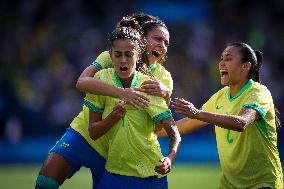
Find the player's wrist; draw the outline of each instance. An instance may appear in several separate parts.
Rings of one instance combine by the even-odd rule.
[[[117,96],[119,99],[123,99],[125,92],[126,92],[124,88],[117,88],[116,98]]]
[[[171,164],[175,164],[174,163],[176,159],[176,152],[172,151],[168,154],[167,158],[168,156],[168,158],[171,162]]]

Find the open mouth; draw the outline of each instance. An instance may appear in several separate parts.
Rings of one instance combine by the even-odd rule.
[[[220,73],[221,77],[226,76],[228,76],[228,71],[222,70],[220,70]]]
[[[153,50],[152,53],[152,55],[156,57],[156,58],[160,57],[161,53],[161,52]]]
[[[120,70],[123,71],[127,71],[128,69],[128,68],[124,66],[120,66]]]

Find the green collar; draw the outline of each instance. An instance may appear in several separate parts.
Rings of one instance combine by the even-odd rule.
[[[117,87],[124,88],[122,83],[116,71],[114,73],[115,83]],[[131,86],[132,88],[137,86],[138,76],[138,74],[136,70],[135,70],[131,84],[130,88]]]
[[[235,96],[231,98],[230,89],[229,87],[228,91],[228,96],[227,96],[230,102],[232,102],[236,99],[245,91],[251,86],[254,82],[251,78],[245,85],[237,94],[236,96],[235,94]]]
[[[156,61],[155,63],[150,66],[149,65],[149,70],[153,73],[156,69]]]

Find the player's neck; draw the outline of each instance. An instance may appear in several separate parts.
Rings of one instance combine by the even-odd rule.
[[[238,94],[239,91],[247,84],[248,80],[243,80],[239,82],[233,85],[233,84],[229,86],[230,88],[230,92],[231,98]]]
[[[120,79],[122,84],[124,88],[130,88],[131,87],[131,83],[133,78],[133,74],[131,77],[122,79],[121,77]]]

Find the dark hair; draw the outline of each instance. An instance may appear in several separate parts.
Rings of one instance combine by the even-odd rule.
[[[141,36],[140,32],[135,29],[131,27],[117,27],[109,36],[108,42],[109,40],[109,46],[111,47],[114,41],[118,39],[129,39],[135,43],[135,48],[140,52],[138,53],[143,53],[145,50],[145,46],[142,35]]]
[[[238,48],[241,55],[241,62],[243,63],[248,61],[249,62],[252,64],[249,75],[250,78],[255,81],[261,83],[259,71],[263,62],[263,55],[260,51],[256,50],[253,50],[250,46],[245,43],[231,43],[227,46],[231,46],[236,47]],[[280,113],[276,107],[274,107],[275,113],[275,121],[277,128],[280,128],[280,124],[281,125],[279,117],[280,117]]]
[[[134,27],[130,25],[125,24],[130,20],[132,20],[136,22],[136,24],[138,24],[140,28],[140,30],[143,36],[146,37],[150,31],[154,28],[159,26],[163,27],[167,29],[167,27],[165,23],[156,16],[151,15],[141,12],[139,13],[134,13],[125,17],[123,17],[123,19],[117,23],[117,27],[124,27],[122,26],[130,27]],[[165,53],[161,58],[160,57],[159,63],[162,64],[165,62],[167,57]],[[148,59],[146,53],[142,56],[143,61],[148,65]],[[135,26],[136,28],[138,27],[136,26]]]
[[[163,27],[168,30],[168,29],[165,23],[157,17],[154,18],[156,19],[154,19],[147,21],[142,25],[141,26],[144,36],[146,37],[148,34],[152,29],[160,26]],[[160,64],[164,64],[166,62],[167,56],[165,53],[160,59],[159,62]],[[148,59],[146,55],[143,55],[143,57],[144,61],[148,62]]]
[[[122,21],[126,19],[132,19],[134,20],[141,26],[146,22],[148,21],[157,19],[157,17],[141,12],[137,13],[134,13],[130,15],[125,16],[127,17],[123,17],[123,19],[119,22],[118,22],[117,26],[119,27],[121,21]]]
[[[257,50],[253,50],[250,46],[245,43],[232,43],[227,46],[233,46],[238,48],[241,55],[241,61],[242,63],[246,62],[250,62],[252,66],[251,67],[249,75],[249,79],[250,78],[255,81],[261,83],[259,71],[261,67],[263,60],[263,56],[261,52]]]

